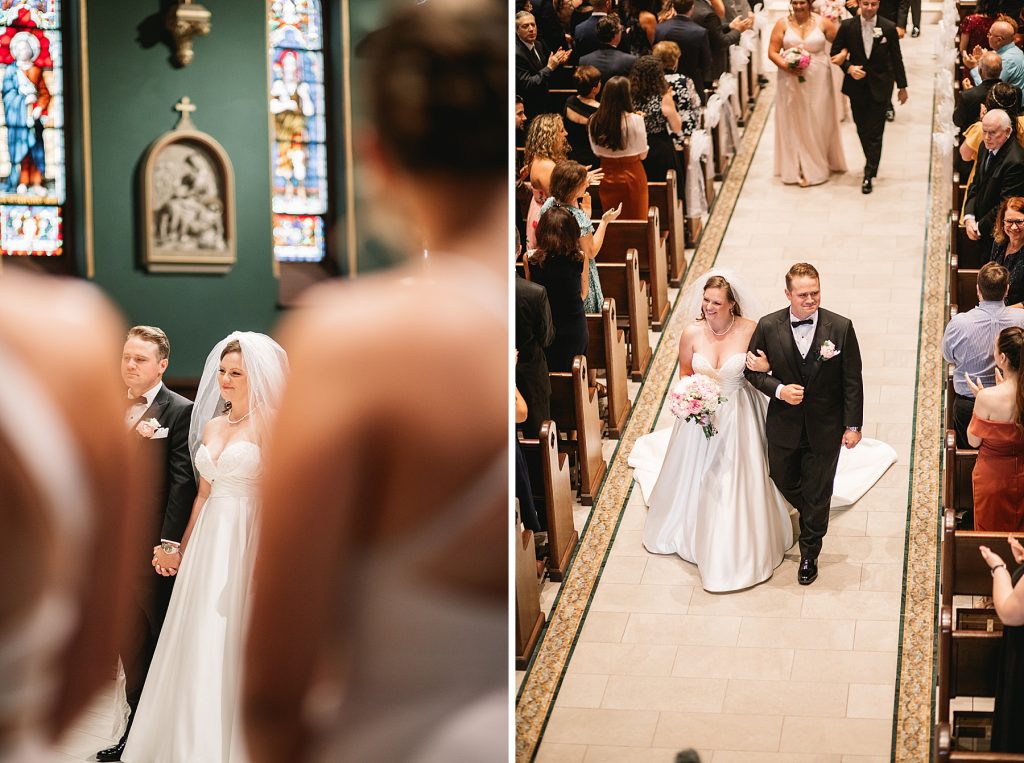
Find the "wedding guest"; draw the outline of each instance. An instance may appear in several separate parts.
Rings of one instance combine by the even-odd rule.
[[[980,83],[963,89],[959,101],[954,110],[952,119],[954,124],[962,130],[980,120],[981,116],[981,109],[991,88],[1000,81],[1000,77],[1002,70],[1002,61],[998,54],[990,51],[983,54],[979,62]]]
[[[953,364],[953,382],[955,393],[953,419],[958,448],[970,448],[967,438],[967,430],[975,404],[975,397],[967,379],[979,380],[984,387],[995,385],[992,346],[1001,330],[1014,326],[1024,328],[1024,310],[1008,308],[1004,303],[1009,284],[1009,272],[1002,265],[991,262],[983,265],[978,274],[977,289],[979,303],[976,308],[955,314],[947,324],[943,334],[942,353],[946,362]]]
[[[605,84],[611,78],[617,76],[627,76],[637,57],[619,50],[622,37],[622,27],[618,17],[613,14],[598,19],[596,32],[599,43],[598,49],[579,58],[579,65],[593,66],[601,72],[602,80]]]
[[[564,123],[570,145],[569,158],[587,167],[596,167],[599,162],[590,145],[587,128],[591,118],[599,106],[598,96],[602,85],[600,72],[594,66],[578,66],[573,73],[577,91],[575,95],[570,95],[566,101],[564,109]]]
[[[561,49],[550,52],[538,38],[538,32],[535,16],[525,11],[519,11],[515,17],[515,28],[516,32],[515,51],[516,93],[523,98],[528,114],[539,114],[549,111],[551,107],[550,88],[550,78],[553,72],[568,61],[571,51]]]
[[[574,39],[574,50],[578,57],[583,57],[599,49],[602,44],[597,35],[597,26],[600,19],[609,15],[612,0],[593,0],[592,4],[593,10],[590,17],[576,26],[573,33]]]
[[[635,108],[643,115],[649,151],[643,162],[648,182],[664,182],[668,170],[675,170],[677,178],[681,176],[672,135],[679,135],[682,129],[681,120],[675,106],[672,90],[665,79],[661,63],[653,56],[643,56],[636,61],[630,73],[631,93]]]
[[[634,111],[629,80],[624,77],[614,77],[606,84],[600,106],[591,119],[588,130],[592,149],[601,160],[601,168],[604,174],[598,191],[603,209],[610,209],[621,204],[623,219],[646,220],[649,200],[646,173],[642,162],[648,155],[647,135],[642,115]]]
[[[728,68],[728,47],[739,43],[740,34],[753,26],[753,14],[734,17],[727,25],[723,25],[722,19],[707,0],[695,0],[694,7],[691,18],[694,22],[707,30],[711,62],[709,82],[717,80]]]
[[[967,432],[968,443],[980,452],[972,476],[974,494],[974,528],[982,532],[1024,531],[1024,482],[1020,478],[1020,465],[1024,455],[1024,388],[1019,379],[1024,341],[1024,329],[1016,327],[1002,329],[996,340],[994,350],[996,385],[984,388],[979,380],[968,377],[968,385],[975,398],[974,410]]]
[[[711,85],[710,75],[712,64],[707,30],[693,21],[694,0],[671,0],[672,15],[657,25],[654,41],[659,42],[665,40],[674,42],[679,46],[681,53],[681,73],[691,79],[702,102],[706,100],[705,87]]]
[[[700,99],[691,79],[677,71],[681,53],[679,47],[676,43],[666,40],[654,44],[652,55],[661,63],[666,81],[672,90],[673,99],[681,124],[681,132],[672,136],[677,149],[683,148],[683,138],[692,134],[699,126],[700,114]]]
[[[629,0],[624,7],[625,24],[627,28],[626,37],[626,44],[630,53],[638,57],[651,54],[655,39],[657,23],[657,14],[663,4],[658,0]]]
[[[1024,726],[1019,722],[1024,710],[1024,692],[1020,691],[1024,683],[1024,600],[1024,547],[1011,535],[1007,539],[1014,562],[1018,565],[1012,575],[998,553],[985,546],[980,546],[979,550],[990,570],[993,580],[992,601],[1003,628],[996,671],[997,679],[990,751],[997,753],[1024,753]]]
[[[1024,307],[1024,255],[1021,251],[1024,247],[1024,197],[1017,196],[1005,199],[1000,206],[995,222],[993,236],[994,242],[989,261],[1004,266],[1009,272],[1008,291],[1004,299],[1006,305],[1018,308]]]
[[[527,215],[526,233],[528,249],[534,249],[536,238],[536,227],[540,212],[540,208],[549,195],[550,174],[557,162],[566,158],[569,148],[567,141],[567,135],[562,118],[556,114],[539,114],[530,123],[525,146],[523,175],[528,178],[532,193],[532,197]]]
[[[537,438],[542,421],[550,419],[550,401],[551,391],[548,366],[544,349],[554,341],[554,328],[546,288],[522,278],[517,272],[515,279],[515,345],[517,361],[515,369],[516,388],[522,392],[527,409],[526,417],[520,424],[525,438]],[[518,260],[520,247],[517,233],[516,256]]]
[[[542,216],[556,205],[569,210],[579,224],[579,246],[587,264],[584,293],[584,312],[589,313],[601,313],[604,299],[595,260],[602,247],[608,224],[619,217],[621,206],[605,210],[596,231],[591,218],[591,200],[587,191],[589,180],[586,168],[576,162],[564,161],[556,165],[551,176],[551,195],[540,210]]]
[[[150,505],[138,502],[151,468],[125,434],[123,389],[111,359],[118,356],[124,331],[113,309],[90,284],[22,273],[10,260],[0,281],[0,497],[0,701],[0,758],[11,763],[57,759],[54,743],[109,684],[117,650],[128,622],[134,550],[146,543],[141,522]]]
[[[363,48],[373,135],[366,155],[381,176],[382,203],[399,207],[418,236],[409,242],[411,264],[388,273],[318,287],[282,328],[293,370],[265,460],[264,499],[243,689],[245,726],[253,762],[504,761],[509,750],[508,591],[509,536],[508,319],[507,47],[501,3],[432,0],[399,8]],[[423,264],[423,241],[429,242],[429,255]]]
[[[983,46],[987,41],[988,33],[996,18],[998,0],[980,0],[975,4],[974,12],[963,17],[959,23],[959,47],[962,59],[963,54],[973,50],[977,47]],[[969,76],[969,72],[965,72],[965,76]]]
[[[574,7],[572,0],[548,0],[536,9],[535,15],[538,27],[538,35],[548,50],[557,50],[561,49],[569,51],[570,55],[567,63],[571,64],[579,57],[573,46],[573,32],[571,23]]]
[[[582,296],[588,282],[584,274],[584,257],[580,249],[579,239],[580,229],[576,217],[565,207],[555,206],[542,216],[537,229],[537,246],[530,258],[530,279],[546,288],[555,330],[555,339],[545,350],[550,372],[570,372],[575,356],[585,354],[588,342],[588,333]]]
[[[1001,76],[1002,80],[1019,88],[1024,87],[1024,53],[1016,45],[1014,41],[1015,30],[1011,24],[1003,20],[996,20],[990,27],[987,34],[987,40],[989,49],[997,52],[1002,60],[1002,69]],[[975,85],[979,85],[982,79],[978,67],[979,60],[984,51],[980,45],[974,48],[971,53],[963,53],[964,64],[969,70],[969,75]]]
[[[986,150],[979,153],[976,163],[979,167],[966,195],[963,221],[969,239],[981,241],[982,251],[991,251],[995,219],[1001,202],[1008,197],[1024,195],[1024,151],[1016,140],[1012,140],[1013,126],[1009,115],[1003,110],[995,109],[987,112],[982,121],[983,141]]]
[[[997,82],[989,89],[982,111],[986,112],[995,109],[1000,109],[1006,112],[1015,128],[1015,136],[1018,143],[1024,148],[1024,117],[1021,113],[1021,90],[1005,82]],[[980,119],[969,126],[964,133],[959,151],[962,161],[971,163],[966,183],[968,189],[973,181],[976,169],[975,160],[982,142],[982,125]]]
[[[521,96],[516,95],[514,116],[515,114],[515,139],[517,148],[521,148],[525,146],[525,126],[527,121],[527,117],[523,100]]]

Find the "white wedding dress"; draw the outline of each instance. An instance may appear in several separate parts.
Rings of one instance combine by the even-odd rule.
[[[718,431],[709,441],[697,424],[677,419],[665,448],[664,435],[657,433],[639,438],[628,459],[638,481],[656,474],[656,482],[649,494],[649,511],[643,537],[645,548],[656,554],[676,554],[698,566],[704,589],[714,592],[732,591],[752,586],[769,579],[794,541],[790,507],[768,476],[764,420],[767,408],[766,398],[747,383],[744,377],[745,353],[735,353],[724,360],[721,369],[714,369],[706,358],[695,351],[692,362],[694,372],[716,379],[726,400],[719,408],[713,421]]]
[[[244,750],[238,704],[243,637],[255,546],[257,481],[261,474],[260,446],[248,441],[238,441],[228,444],[215,462],[203,443],[195,453],[195,468],[213,487],[197,521],[181,563],[169,607],[122,760],[128,763],[241,763],[248,760]]]

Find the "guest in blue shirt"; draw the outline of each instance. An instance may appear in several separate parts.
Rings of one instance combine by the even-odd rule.
[[[1002,61],[1002,71],[1000,76],[1002,80],[1019,88],[1024,88],[1024,53],[1016,45],[1014,41],[1014,31],[1011,25],[1004,21],[996,21],[991,26],[987,36],[990,48],[998,53]],[[970,68],[970,75],[975,85],[980,85],[982,81],[978,66],[978,62],[984,51],[980,46],[976,46],[972,54],[964,53],[964,64]]]

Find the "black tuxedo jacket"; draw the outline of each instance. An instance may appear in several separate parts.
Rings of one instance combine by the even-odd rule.
[[[792,331],[789,307],[765,316],[758,322],[749,346],[751,353],[762,349],[771,364],[771,371],[762,373],[746,370],[745,375],[753,386],[770,398],[766,422],[767,442],[791,448],[798,447],[804,434],[812,450],[828,452],[839,448],[846,427],[863,425],[863,389],[861,356],[855,332],[850,319],[820,308],[814,337],[805,359],[800,356]],[[804,401],[795,407],[774,397],[779,384],[801,384],[804,388]],[[825,341],[831,341],[840,353],[827,361],[820,357],[820,350]]]
[[[631,69],[637,57],[607,45],[605,45],[586,55],[580,57],[579,66],[592,65],[601,72],[602,83],[606,83],[611,77],[618,76],[628,77]]]
[[[674,42],[680,47],[681,55],[678,65],[678,72],[689,77],[693,82],[702,102],[705,100],[704,89],[710,84],[712,67],[711,55],[707,30],[686,16],[676,16],[656,26],[655,42],[666,40]]]
[[[975,161],[976,169],[973,181],[968,188],[964,210],[964,215],[974,215],[980,231],[985,236],[991,236],[999,205],[1003,199],[1013,196],[1024,196],[1024,151],[1012,134],[986,167],[984,162],[988,152],[983,143],[979,148],[979,154]]]
[[[992,86],[1001,80],[996,78],[981,81],[983,82],[962,92],[959,103],[954,110],[952,118],[953,123],[962,130],[966,130],[967,127],[980,120],[980,107],[985,101]]]
[[[530,408],[530,419],[540,418],[536,420],[537,427],[549,414],[549,407],[545,407],[543,401],[550,400],[551,390],[547,360],[543,349],[552,343],[555,333],[546,289],[517,275],[515,279],[515,347],[518,353],[515,371],[516,385]]]
[[[692,16],[692,21],[707,30],[711,61],[711,65],[708,82],[716,80],[728,69],[728,52],[729,46],[739,44],[741,31],[732,29],[725,25],[706,0],[696,0]]]
[[[157,419],[161,428],[169,428],[167,438],[147,439],[139,435],[133,427],[130,433],[146,458],[153,459],[157,467],[152,473],[154,481],[146,490],[147,498],[152,501],[157,513],[147,528],[151,540],[150,547],[159,543],[161,539],[180,541],[190,516],[197,490],[188,443],[188,439],[193,402],[170,390],[164,384],[155,396],[152,404],[143,415],[141,420]]]
[[[549,52],[540,38],[535,41],[535,48],[540,60],[536,59],[522,41],[516,35],[515,42],[516,89],[516,94],[523,98],[527,116],[531,119],[540,113],[544,113],[548,107],[549,78],[552,72],[547,66]]]
[[[847,73],[843,81],[842,92],[852,100],[869,101],[888,104],[891,100],[894,81],[898,88],[907,88],[907,80],[895,24],[879,15],[876,19],[876,29],[881,29],[881,36],[873,41],[870,59],[866,54],[861,31],[861,19],[859,15],[841,22],[831,49],[831,55],[835,55],[845,48],[849,54],[842,67],[845,73],[851,65],[863,66],[867,75],[864,79],[856,80]]]

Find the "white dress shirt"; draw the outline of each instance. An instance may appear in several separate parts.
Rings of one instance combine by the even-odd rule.
[[[863,42],[866,55],[870,59],[874,38],[874,31],[877,20],[877,15],[869,21],[861,17],[861,29]]]
[[[792,323],[802,319],[797,318],[790,310],[789,317],[792,333],[798,349],[802,358],[806,358],[814,336],[818,319],[818,313],[816,310],[812,315],[808,316],[812,322],[809,324],[793,327]],[[781,400],[781,391],[785,385],[779,384],[775,393],[775,397]]]
[[[138,423],[145,412],[153,403],[156,396],[163,385],[162,381],[158,381],[156,385],[142,395],[146,401],[145,403],[134,403],[128,410],[126,416],[126,422],[129,428],[133,427]],[[129,390],[128,395],[128,399],[132,398]]]

